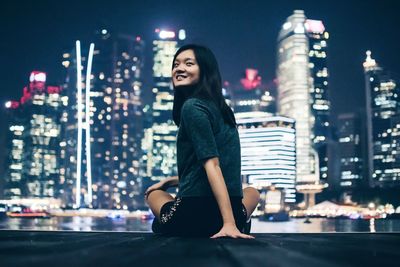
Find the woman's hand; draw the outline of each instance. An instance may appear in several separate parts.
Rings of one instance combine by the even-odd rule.
[[[144,195],[145,195],[146,200],[147,199],[149,195],[152,191],[158,190],[162,190],[164,191],[168,189],[166,185],[166,181],[164,180],[159,182],[155,184],[154,184],[147,189]]]
[[[147,199],[149,194],[153,191],[158,190],[166,191],[168,188],[178,186],[179,180],[178,176],[172,176],[174,177],[169,177],[149,187],[144,194],[146,199]]]
[[[244,234],[239,231],[234,223],[225,223],[219,232],[212,236],[211,238],[228,237],[235,238],[254,239],[254,237],[249,235]]]

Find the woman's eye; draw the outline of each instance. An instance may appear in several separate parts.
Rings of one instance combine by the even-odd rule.
[[[192,66],[194,64],[191,62],[187,62],[186,65],[188,66]]]

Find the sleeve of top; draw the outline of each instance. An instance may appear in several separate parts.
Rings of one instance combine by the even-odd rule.
[[[211,123],[212,117],[211,111],[203,104],[195,100],[190,99],[183,106],[181,112],[181,117],[184,123],[185,129],[189,137],[192,142],[193,147],[198,160],[203,160],[214,157],[219,157]]]

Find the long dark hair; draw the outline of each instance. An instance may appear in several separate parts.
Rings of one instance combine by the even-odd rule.
[[[200,75],[198,83],[189,89],[178,90],[174,87],[173,119],[177,126],[179,126],[180,122],[181,109],[185,101],[190,98],[200,98],[212,100],[220,111],[225,122],[234,127],[236,127],[236,121],[232,110],[226,103],[222,93],[222,81],[217,61],[214,55],[210,49],[206,47],[194,44],[190,44],[182,46],[178,49],[174,56],[172,65],[174,63],[177,56],[182,52],[186,50],[191,50],[194,52],[195,58],[200,70]]]

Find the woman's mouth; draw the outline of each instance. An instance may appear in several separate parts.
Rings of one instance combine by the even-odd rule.
[[[182,75],[177,75],[176,78],[177,81],[182,81],[183,79],[188,78],[186,76]]]

